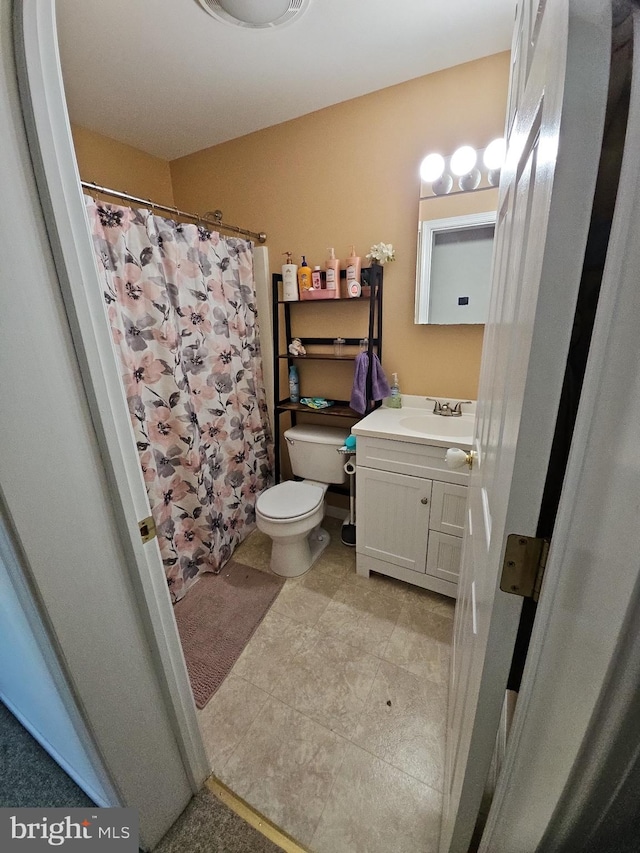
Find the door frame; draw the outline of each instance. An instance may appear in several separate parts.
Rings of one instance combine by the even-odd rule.
[[[67,109],[59,55],[54,0],[26,0],[14,3],[14,37],[20,94],[37,185],[72,336],[101,456],[107,473],[111,500],[132,574],[134,588],[178,746],[192,790],[197,793],[210,771],[196,716],[195,705],[156,539],[143,546],[137,521],[151,514],[140,468],[132,427],[105,314],[105,307],[87,219]]]

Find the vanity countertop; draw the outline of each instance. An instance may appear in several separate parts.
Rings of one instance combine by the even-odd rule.
[[[433,413],[433,403],[421,396],[403,395],[403,406],[399,409],[392,409],[384,405],[372,412],[352,427],[352,433],[357,436],[365,436],[392,439],[420,444],[427,444],[446,447],[459,447],[465,450],[471,449],[473,438],[475,415],[475,402],[463,406],[464,415],[457,417],[444,417]],[[444,402],[447,398],[436,398]]]

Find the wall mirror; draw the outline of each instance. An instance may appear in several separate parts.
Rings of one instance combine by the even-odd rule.
[[[490,211],[436,219],[420,219],[419,228],[416,291],[415,324],[484,324],[487,318],[491,277],[491,267],[496,215],[495,211]]]

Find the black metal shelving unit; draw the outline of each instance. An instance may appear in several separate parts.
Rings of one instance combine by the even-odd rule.
[[[297,362],[317,360],[327,361],[354,362],[358,353],[336,356],[332,352],[308,354],[304,356],[293,356],[288,351],[288,346],[295,337],[295,319],[291,313],[310,311],[312,305],[320,312],[326,304],[339,302],[355,304],[367,301],[369,306],[368,317],[368,370],[366,382],[367,414],[380,404],[372,401],[372,381],[373,353],[382,359],[382,319],[383,267],[376,265],[361,270],[361,284],[370,288],[370,295],[362,297],[319,300],[283,301],[279,296],[279,286],[282,281],[281,274],[272,274],[275,418],[274,429],[275,459],[275,480],[280,483],[281,475],[280,452],[281,430],[280,420],[283,414],[289,413],[292,424],[296,425],[298,413],[312,414],[330,418],[348,418],[356,421],[365,416],[351,410],[348,400],[338,400],[329,408],[316,410],[299,403],[292,403],[289,398],[282,395],[280,365],[283,360],[287,362],[287,375],[289,365]],[[323,346],[333,346],[334,337],[301,337],[304,347]],[[363,336],[345,338],[345,346],[358,346]],[[284,322],[286,353],[280,352],[280,334]],[[322,396],[322,389],[314,389],[314,393],[305,392],[304,396]],[[345,279],[345,271],[341,270],[341,279]],[[337,491],[344,491],[338,486]],[[288,393],[288,378],[286,388]]]

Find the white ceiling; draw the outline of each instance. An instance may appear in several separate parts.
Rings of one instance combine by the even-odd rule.
[[[60,51],[70,113],[72,121],[169,160],[370,92],[509,48],[516,0],[310,0],[310,8],[287,27],[255,30],[236,27],[215,20],[194,0],[57,0]]]

